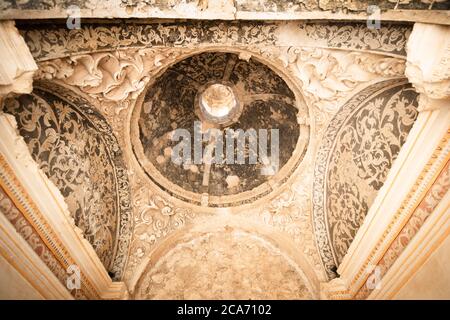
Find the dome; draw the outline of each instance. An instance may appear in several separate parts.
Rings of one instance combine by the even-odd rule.
[[[270,180],[279,182],[287,175],[282,172],[294,170],[304,154],[309,136],[309,127],[298,123],[297,118],[306,116],[306,107],[297,101],[296,96],[284,79],[269,67],[256,59],[242,60],[236,53],[216,52],[205,52],[187,58],[167,68],[146,90],[137,105],[133,123],[135,134],[133,146],[139,162],[151,179],[164,190],[179,198],[193,203],[214,206],[232,206],[255,200],[271,191]]]

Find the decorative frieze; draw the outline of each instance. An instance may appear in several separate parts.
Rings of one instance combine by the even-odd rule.
[[[217,48],[247,46],[273,46],[282,47],[301,46],[377,52],[386,55],[401,57],[406,55],[405,46],[412,27],[405,25],[395,25],[383,26],[379,29],[368,29],[366,23],[338,23],[272,22],[245,21],[239,22],[205,22],[160,23],[156,24],[104,24],[100,25],[83,23],[81,29],[68,29],[64,26],[57,25],[50,27],[22,26],[20,30],[34,58],[39,61],[97,52],[112,51],[128,48],[137,48],[173,47],[199,49],[217,46]]]

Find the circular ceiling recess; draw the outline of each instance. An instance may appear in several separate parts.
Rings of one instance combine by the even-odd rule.
[[[146,89],[137,102],[132,119],[132,143],[134,153],[150,179],[161,188],[177,198],[198,205],[217,207],[235,206],[250,203],[270,193],[274,185],[282,183],[289,177],[303,159],[309,139],[310,130],[307,124],[308,112],[303,101],[276,72],[256,59],[242,60],[236,53],[214,52],[204,52],[187,58],[167,68]]]
[[[210,124],[217,124],[223,126],[231,124],[237,120],[240,114],[241,109],[237,97],[232,88],[232,86],[215,81],[204,86],[204,89],[200,89],[197,95],[198,99],[195,102],[195,106],[199,110],[198,114],[201,120]]]

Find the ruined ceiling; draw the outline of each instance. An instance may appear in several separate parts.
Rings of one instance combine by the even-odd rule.
[[[62,25],[18,24],[19,28],[39,66],[33,94],[7,98],[2,111],[12,113],[33,157],[62,193],[77,224],[113,277],[125,281],[133,298],[210,298],[318,298],[318,283],[337,276],[336,271],[384,180],[417,115],[417,95],[404,78],[405,48],[411,25],[388,24],[378,29],[368,29],[364,23],[258,22],[211,22],[85,24],[79,29],[68,30]],[[168,139],[176,128],[192,132],[196,120],[223,133],[225,129],[280,129],[280,171],[271,177],[260,175],[261,163],[240,165],[175,164],[170,160],[174,147]],[[231,106],[226,110],[214,111],[217,96]],[[260,292],[274,292],[271,297]]]
[[[155,265],[151,264],[144,273],[136,289],[134,298],[139,299],[262,299],[308,299],[317,298],[308,280],[297,265],[269,242],[254,234],[241,231],[225,229],[215,233],[205,233],[175,246],[159,258]]]

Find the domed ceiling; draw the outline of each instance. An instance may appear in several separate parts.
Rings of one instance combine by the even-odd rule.
[[[78,226],[110,273],[126,283],[131,297],[147,299],[167,297],[199,298],[317,298],[319,284],[337,276],[336,270],[345,255],[386,177],[416,118],[417,94],[404,80],[405,46],[411,27],[402,25],[391,25],[368,31],[365,23],[236,22],[187,22],[180,23],[105,25],[83,23],[81,29],[69,30],[64,26],[22,26],[21,30],[39,67],[32,94],[7,99],[2,111],[14,114],[18,128],[35,160],[60,190]],[[228,154],[227,137],[233,142],[232,153]],[[243,141],[243,157],[239,157],[239,138]],[[277,290],[278,296],[261,294]],[[239,294],[229,293],[237,287]]]
[[[187,58],[167,68],[147,90],[135,113],[134,125],[138,127],[139,138],[133,141],[134,150],[150,178],[166,191],[184,200],[197,204],[202,203],[201,196],[208,195],[209,206],[223,206],[238,205],[258,198],[270,192],[269,179],[283,180],[299,163],[304,155],[309,137],[309,126],[298,124],[297,117],[307,115],[306,107],[298,102],[294,93],[280,76],[266,65],[253,58],[246,60],[240,59],[238,54],[221,52],[204,52]],[[174,162],[174,155],[185,155],[176,151],[180,133],[187,138],[188,156]],[[278,168],[267,170],[276,156],[278,161]],[[206,165],[208,152],[213,161]],[[240,156],[239,146],[244,147]]]

